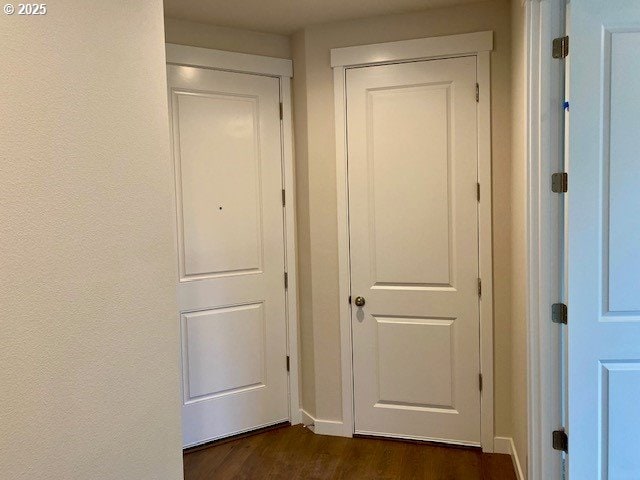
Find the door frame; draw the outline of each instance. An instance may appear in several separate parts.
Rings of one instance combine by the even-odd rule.
[[[279,79],[280,91],[280,99],[282,107],[280,128],[282,181],[284,192],[284,215],[285,269],[289,286],[285,290],[286,299],[285,303],[287,335],[287,354],[290,360],[289,383],[289,418],[292,425],[301,423],[299,380],[300,367],[297,295],[298,297],[296,241],[296,208],[291,95],[291,78],[293,74],[292,60],[180,45],[166,43],[166,65],[190,66],[238,73],[267,76]]]
[[[481,444],[484,452],[494,452],[493,319],[492,217],[491,155],[491,106],[490,53],[493,49],[493,31],[472,33],[331,49],[331,62],[334,78],[338,236],[339,287],[340,303],[339,313],[341,358],[342,414],[342,436],[352,437],[354,433],[353,352],[351,324],[350,287],[350,259],[346,114],[346,70],[350,68],[465,56],[477,56],[477,81],[479,85],[478,118],[478,176],[481,187],[481,200],[478,204],[479,238],[479,268],[482,281],[482,295],[480,301],[480,366],[483,382],[481,394]]]
[[[551,432],[563,426],[562,403],[562,350],[563,326],[551,322],[551,304],[564,301],[563,290],[563,197],[551,191],[550,184],[552,173],[563,171],[564,155],[564,61],[552,58],[552,40],[565,34],[565,9],[563,0],[524,0],[525,14],[525,52],[526,97],[525,111],[527,178],[526,218],[527,264],[528,426],[528,476],[531,480],[546,479],[554,480],[562,478],[562,454],[552,448]]]

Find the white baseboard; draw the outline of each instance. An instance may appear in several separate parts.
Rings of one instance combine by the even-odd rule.
[[[303,409],[300,409],[302,421],[305,425],[309,426],[313,425],[313,429],[314,433],[322,435],[339,436],[346,436],[344,430],[344,426],[342,421],[328,420],[319,419],[315,418]]]
[[[300,414],[302,422],[304,425],[309,426],[314,425],[315,421],[314,417],[313,417],[307,412],[303,409],[300,409]]]
[[[511,456],[514,467],[518,480],[525,480],[525,478],[518,454],[513,441],[512,437],[494,437],[494,453],[507,454]]]
[[[316,434],[336,436],[344,436],[344,429],[342,421],[336,421],[324,420],[316,419],[315,424],[315,432]]]

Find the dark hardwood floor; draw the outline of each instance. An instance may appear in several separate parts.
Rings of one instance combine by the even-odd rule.
[[[343,479],[348,480],[369,479],[474,480],[517,480],[509,455],[483,454],[477,449],[469,449],[428,445],[411,442],[363,438],[346,438],[316,435],[301,425],[285,427],[184,453],[184,468],[185,480],[268,479]]]

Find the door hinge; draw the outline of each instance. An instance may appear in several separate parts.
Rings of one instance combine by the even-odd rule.
[[[351,306],[352,301],[352,297],[351,294],[348,298],[348,302]]]
[[[281,101],[279,104],[279,117],[281,121],[283,118],[283,104]]]
[[[551,188],[552,186],[552,192],[557,193],[566,193],[568,190],[568,174],[565,172],[560,172],[552,174]]]
[[[563,429],[560,429],[552,432],[552,445],[553,449],[561,451],[568,453],[568,436]]]
[[[479,102],[479,98],[480,92],[479,83],[476,83],[476,102]]]
[[[481,190],[480,183],[477,183],[477,201],[480,202],[481,195],[480,190]]]
[[[285,189],[282,189],[282,206],[285,207],[286,205],[286,193]]]
[[[481,393],[483,389],[483,377],[481,373],[479,375],[479,389]]]
[[[477,279],[478,283],[478,296],[481,297],[482,293],[482,286],[481,279],[479,278]]]
[[[288,272],[284,272],[284,285],[285,289],[288,289]]]
[[[563,59],[567,57],[569,52],[569,39],[568,35],[563,37],[559,37],[554,39],[552,45],[552,54],[553,58],[558,59]]]
[[[560,324],[567,324],[568,320],[568,308],[566,304],[560,303],[554,303],[552,306],[552,322]]]
[[[286,357],[286,368],[287,372],[290,372],[290,357],[288,354]]]

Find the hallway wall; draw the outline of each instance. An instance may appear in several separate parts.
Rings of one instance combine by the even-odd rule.
[[[165,38],[167,43],[171,43],[243,53],[268,56],[280,58],[291,58],[291,44],[289,36],[257,32],[240,29],[217,26],[170,18],[165,18]]]
[[[314,364],[314,382],[303,381],[303,406],[307,409],[309,398],[313,399],[313,412],[318,419],[341,420],[340,347],[338,305],[343,299],[338,299],[338,264],[333,79],[330,64],[330,48],[488,30],[494,30],[495,48],[492,57],[493,213],[494,256],[495,402],[496,434],[510,436],[511,432],[511,324],[510,175],[510,6],[508,0],[496,0],[486,2],[409,14],[379,17],[309,27],[293,36],[294,79],[296,116],[295,121],[298,206],[298,231],[301,253],[299,257],[299,279],[305,285],[306,297],[301,303],[301,335],[313,338],[313,347],[303,350],[303,364]]]
[[[182,478],[178,358],[179,337],[175,285],[177,263],[174,238],[173,178],[169,147],[162,4],[160,0],[133,2],[86,0],[51,2],[46,16],[0,15],[1,114],[0,143],[1,212],[0,235],[0,327],[0,478],[9,480],[134,479],[174,480]]]

